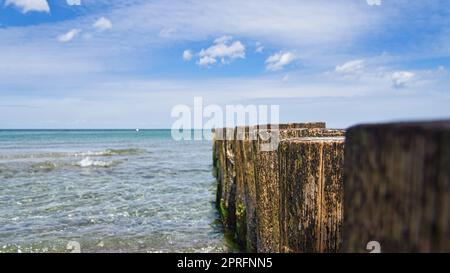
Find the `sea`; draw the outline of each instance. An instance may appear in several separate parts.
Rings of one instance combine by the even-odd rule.
[[[187,140],[177,141],[172,138],[171,130],[0,130],[0,252],[195,252],[228,252],[236,250],[223,231],[214,202],[217,185],[212,173],[212,145],[210,140]]]

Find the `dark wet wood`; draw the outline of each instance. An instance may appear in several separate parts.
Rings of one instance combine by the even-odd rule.
[[[370,241],[379,241],[382,252],[450,252],[450,246],[450,190],[450,121],[444,122],[404,123],[373,125],[363,125],[350,128],[347,134],[344,175],[345,183],[345,209],[344,252],[366,252],[366,244]]]

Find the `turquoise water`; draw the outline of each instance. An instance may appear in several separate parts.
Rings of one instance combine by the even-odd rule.
[[[72,241],[79,243],[82,252],[221,252],[230,250],[223,235],[213,203],[216,185],[211,173],[211,141],[173,141],[169,130],[146,130],[138,132],[131,130],[0,130],[0,252],[69,252],[68,243]]]

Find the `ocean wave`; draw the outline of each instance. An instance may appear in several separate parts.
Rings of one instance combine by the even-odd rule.
[[[8,168],[8,167],[1,165],[0,166],[0,177],[6,179],[13,178],[17,172],[17,171]]]
[[[136,155],[141,154],[147,151],[143,149],[133,148],[126,148],[124,149],[109,149],[98,151],[74,152],[34,152],[19,154],[12,154],[0,155],[0,160],[26,159],[52,158],[76,157],[99,156],[115,156]]]
[[[3,160],[26,159],[30,159],[51,158],[58,158],[71,156],[71,153],[63,152],[28,152],[30,153],[12,154],[0,155],[0,159]]]
[[[127,149],[108,149],[101,151],[97,151],[91,152],[91,151],[79,153],[76,153],[75,156],[106,156],[125,155],[136,155],[145,152],[145,149],[129,148]]]
[[[78,162],[77,165],[77,166],[82,167],[101,167],[106,168],[114,166],[118,164],[120,162],[116,161],[112,161],[106,162],[108,161],[93,160],[89,157],[85,157],[85,158]]]
[[[46,173],[58,170],[70,170],[74,168],[78,168],[95,167],[107,168],[115,166],[123,162],[119,160],[105,161],[97,160],[90,157],[85,157],[79,161],[48,161],[32,162],[28,162],[21,164],[0,164],[0,178],[9,179],[18,176],[34,175],[38,173]]]
[[[55,163],[48,161],[44,161],[46,162],[42,162],[36,163],[31,165],[31,169],[34,171],[50,171],[54,170],[57,166]]]

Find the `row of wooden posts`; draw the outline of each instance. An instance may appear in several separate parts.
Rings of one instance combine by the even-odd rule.
[[[280,124],[275,127],[271,125],[214,129],[213,158],[214,173],[218,182],[216,203],[225,227],[244,250],[253,252],[365,252],[368,242],[375,241],[386,252],[414,251],[419,252],[450,251],[449,189],[450,185],[450,122],[434,122],[381,124],[356,126],[346,130],[327,129],[324,122]],[[268,150],[262,147],[272,140],[262,135],[276,133],[276,148]]]

